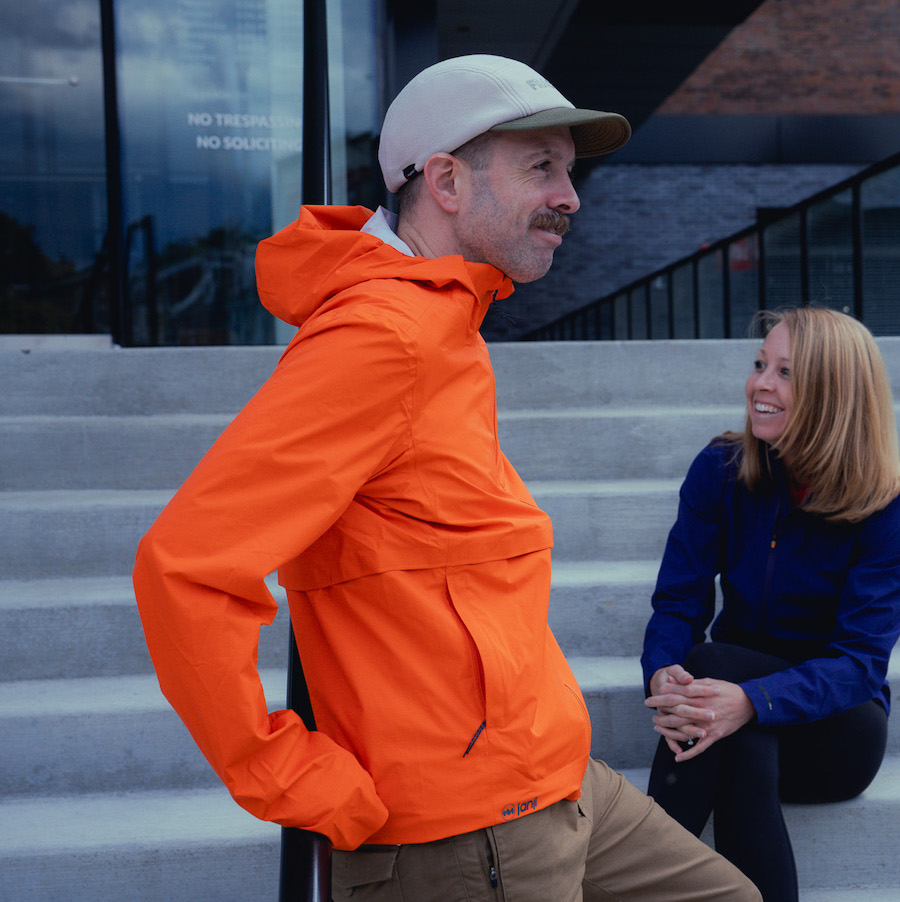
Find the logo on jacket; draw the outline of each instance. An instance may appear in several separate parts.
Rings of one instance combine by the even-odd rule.
[[[516,818],[536,809],[537,797],[533,799],[517,803],[509,803],[503,806],[501,810],[502,820],[507,821]]]

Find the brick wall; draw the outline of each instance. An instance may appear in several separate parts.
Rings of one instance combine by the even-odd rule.
[[[767,0],[743,23],[731,32],[658,111],[670,114],[776,114],[793,115],[900,114],[900,4],[895,0]]]

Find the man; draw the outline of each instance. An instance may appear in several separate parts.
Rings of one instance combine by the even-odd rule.
[[[326,834],[334,845],[335,896],[369,893],[364,898],[560,900],[594,898],[757,900],[757,894],[737,871],[668,819],[651,801],[590,756],[590,720],[573,676],[547,625],[552,527],[498,447],[493,376],[479,327],[490,304],[545,273],[579,202],[569,177],[576,156],[611,152],[629,139],[629,124],[616,114],[576,109],[536,72],[513,60],[481,55],[445,61],[421,72],[396,98],[384,119],[379,158],[388,189],[399,194],[399,219],[357,208],[303,208],[297,222],[260,245],[257,260],[258,291],[267,308],[299,328],[274,373],[207,454],[140,545],[134,581],[147,639],[164,691],[237,801],[257,817]],[[318,728],[310,734],[293,712],[268,712],[256,669],[258,631],[276,612],[262,579],[275,569],[285,588]]]

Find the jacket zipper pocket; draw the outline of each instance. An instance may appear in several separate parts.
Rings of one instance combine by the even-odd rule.
[[[489,878],[492,889],[497,890],[499,885],[499,877],[495,865],[495,861],[491,835],[488,832],[487,839],[487,859]]]
[[[581,695],[570,687],[567,683],[563,683],[566,690],[571,694],[583,716],[588,727],[591,728],[592,726],[589,712]]]
[[[484,719],[473,736],[468,746],[463,754],[463,757],[467,757],[486,726],[486,721]]]

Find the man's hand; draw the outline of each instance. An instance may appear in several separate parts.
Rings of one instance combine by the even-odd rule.
[[[709,678],[696,679],[679,665],[669,665],[655,672],[650,681],[651,694],[644,703],[658,711],[653,719],[655,730],[661,734],[678,762],[688,760],[700,754],[718,740],[728,736],[753,719],[755,711],[747,695],[737,684]],[[689,743],[690,747],[685,750],[680,743]]]

